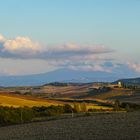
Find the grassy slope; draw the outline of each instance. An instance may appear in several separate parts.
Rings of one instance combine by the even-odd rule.
[[[102,110],[106,110],[110,111],[114,109],[113,108],[112,106],[107,106],[113,103],[112,102],[107,100],[97,99],[79,99],[65,98],[54,98],[50,100],[58,101],[62,101],[62,102],[70,104],[73,108],[75,103],[81,104],[79,103],[83,104],[83,102],[86,106],[87,110],[89,109],[93,109],[100,110],[101,109]]]
[[[129,101],[132,100],[138,101],[140,96],[139,97],[139,92],[135,98],[132,94],[131,96],[131,90],[125,89],[114,89],[108,92],[96,94],[88,94],[88,88],[90,88],[94,85],[85,85],[81,86],[68,86],[64,87],[52,86],[48,86],[44,87],[40,90],[35,90],[36,94],[40,95],[41,93],[43,94],[42,98],[45,97],[45,93],[61,93],[61,95],[57,98],[63,98],[65,99],[70,98],[76,96],[78,100],[78,97],[84,99],[92,99],[90,100],[100,99],[104,100],[109,99],[118,99],[123,101],[124,100],[129,98]],[[53,105],[64,104],[64,102],[57,102],[56,100],[52,100],[40,99],[36,97],[30,96],[13,95],[1,94],[0,95],[0,105],[7,106],[12,106],[16,107],[21,106],[31,106],[29,107],[36,106],[46,106]],[[102,107],[95,104],[89,104],[87,105],[91,108],[99,108]]]
[[[0,94],[0,105],[3,106],[11,106],[15,107],[30,106],[28,107],[37,106],[45,106],[54,105],[58,105],[62,103],[53,101],[48,100],[38,99],[32,97],[28,97],[13,95],[4,94]]]
[[[126,101],[140,104],[140,91],[138,90],[139,91],[134,91],[126,89],[113,89],[112,91],[104,93],[98,94],[100,95],[91,96],[91,98],[96,98],[105,100],[108,99],[106,100],[110,99],[113,100],[117,99],[121,101]]]
[[[108,99],[113,97],[122,96],[126,96],[126,97],[130,96],[131,92],[132,91],[125,89],[127,90],[123,89],[113,89],[113,90],[108,92],[102,93],[98,95],[93,96],[96,98],[103,99]]]
[[[42,97],[46,97],[46,95],[51,94],[59,94],[59,97],[63,98],[67,98],[75,96],[78,96],[87,95],[88,89],[89,88],[92,86],[90,85],[74,86],[73,85],[63,86],[53,86],[47,85],[49,86],[42,87],[41,89],[37,90],[33,90],[31,91],[35,94],[33,95],[39,95],[40,97],[40,92]]]
[[[59,101],[54,99],[55,100],[50,100],[42,99],[34,97],[28,96],[19,95],[11,94],[13,95],[7,94],[0,94],[0,106],[6,106],[11,107],[9,106],[17,107],[21,107],[26,106],[30,107],[37,106],[45,106],[56,105],[60,105],[67,104],[67,103],[72,105],[73,107],[73,103],[69,102],[65,102],[65,98],[63,101]],[[110,110],[114,109],[112,107],[102,106],[97,104],[87,103],[86,104],[87,109],[97,109]]]
[[[42,97],[45,97],[46,93],[49,94],[59,93],[60,94],[54,97],[57,98],[72,98],[74,97],[78,99],[79,98],[84,99],[82,98],[87,99],[96,99],[94,98],[101,99],[114,99],[120,97],[119,99],[126,98],[131,98],[131,90],[127,89],[112,89],[111,91],[107,92],[91,94],[88,93],[90,87],[91,88],[94,86],[91,84],[92,85],[88,84],[90,85],[74,86],[70,86],[72,85],[64,87],[58,86],[47,86],[43,88],[42,89],[37,91],[37,94],[44,93],[40,95],[42,95]]]

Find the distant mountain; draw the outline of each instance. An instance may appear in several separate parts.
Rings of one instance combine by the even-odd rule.
[[[125,73],[121,73],[121,74],[117,71],[112,73],[106,72],[97,72],[91,71],[93,72],[82,71],[78,71],[67,69],[59,69],[54,71],[42,74],[31,75],[21,76],[1,76],[0,79],[0,86],[28,86],[43,85],[52,82],[64,82],[81,83],[98,82],[112,82],[122,78],[128,78],[128,74],[125,70]],[[134,77],[137,75],[133,74],[131,74],[129,75]]]

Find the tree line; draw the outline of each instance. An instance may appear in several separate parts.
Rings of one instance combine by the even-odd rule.
[[[16,108],[12,107],[8,107],[0,106],[0,125],[3,126],[1,125],[15,124],[29,122],[33,121],[34,118],[43,117],[55,116],[60,115],[66,113],[70,113],[85,112],[87,111],[86,106],[86,104],[84,103],[78,104],[80,103],[74,103],[72,108],[72,105],[66,104],[62,106],[59,105],[57,106],[52,105],[47,107],[43,106],[39,107],[36,106],[32,107],[26,107],[28,106]]]

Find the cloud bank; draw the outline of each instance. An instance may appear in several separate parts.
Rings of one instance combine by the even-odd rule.
[[[8,39],[4,38],[1,34],[0,37],[0,56],[6,58],[21,58],[19,59],[31,58],[35,56],[36,55],[41,52],[42,49],[41,48],[39,44],[31,41],[28,37],[17,37],[14,39]]]
[[[26,37],[20,37],[20,36],[13,39],[6,39],[4,36],[0,35],[0,56],[1,58],[20,59],[39,59],[43,60],[48,61],[49,64],[55,66],[53,67],[66,68],[70,68],[75,70],[92,71],[107,71],[109,70],[104,70],[102,63],[105,61],[109,61],[111,59],[108,57],[108,53],[111,53],[115,51],[110,48],[106,47],[103,45],[81,45],[72,43],[68,43],[61,45],[48,45],[44,46],[38,43],[31,40],[30,38]]]
[[[114,59],[112,58],[110,54],[112,54],[116,52],[112,49],[103,45],[83,45],[72,43],[68,43],[60,45],[42,45],[37,42],[31,40],[30,38],[26,37],[21,37],[19,36],[13,39],[8,39],[6,38],[2,35],[0,35],[0,58],[9,58],[13,60],[20,60],[25,61],[34,60],[34,61],[38,60],[42,61],[46,61],[48,66],[56,68],[66,68],[74,70],[87,71],[95,71],[112,72],[117,68],[120,66],[116,64]],[[140,72],[140,64],[138,64],[128,63],[129,68],[137,72]],[[125,65],[127,64],[122,64]]]
[[[129,68],[130,68],[135,71],[139,73],[140,73],[140,63],[136,63],[128,62],[128,64]]]
[[[104,46],[100,45],[81,45],[69,43],[68,44],[51,46],[47,45],[46,46],[42,46],[38,43],[32,41],[30,38],[26,37],[17,37],[14,39],[7,39],[0,35],[0,42],[1,46],[0,51],[0,56],[3,57],[26,59],[35,58],[39,59],[60,58],[60,59],[66,57],[72,57],[83,56],[88,57],[86,56],[92,57],[89,55],[108,53],[113,51],[113,50]]]

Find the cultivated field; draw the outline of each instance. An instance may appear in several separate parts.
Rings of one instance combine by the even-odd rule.
[[[90,94],[90,89],[95,88],[97,88],[97,86],[93,84],[86,84],[84,85],[75,85],[61,86],[49,85],[39,88],[41,89],[36,89],[31,91],[33,96],[38,96],[44,98],[66,98],[89,99],[104,99],[102,100],[111,99],[119,99],[121,101],[129,101],[135,103],[140,103],[140,91],[128,89],[120,88],[111,88],[111,90],[110,91],[102,92],[91,92]]]
[[[43,106],[58,105],[62,103],[54,101],[53,101],[41,99],[36,98],[32,97],[24,96],[20,95],[16,95],[12,94],[13,95],[5,94],[0,94],[0,106],[6,106],[11,107],[9,106],[17,107],[21,107],[26,106],[30,107],[37,106]]]
[[[49,85],[42,87],[39,89],[34,89],[31,91],[33,94],[34,95],[39,95],[39,96],[41,95],[43,97],[51,96],[56,97],[65,97],[65,98],[69,97],[80,96],[87,95],[88,91],[89,88],[93,86],[90,84],[86,84],[88,85],[76,85],[60,86],[55,86]]]
[[[12,93],[4,92],[6,93],[2,92],[0,94],[0,106],[15,107],[22,107],[26,106],[28,107],[39,106],[37,107],[42,106],[46,106],[57,105],[55,106],[59,105],[70,104],[73,108],[74,104],[74,103],[78,103],[80,100],[81,102],[79,103],[84,103],[85,102],[81,99],[75,99],[77,100],[70,98],[54,98],[48,99],[41,97],[38,96],[38,97],[30,95],[15,94],[14,92]],[[97,102],[95,99],[96,103],[95,102],[91,103],[87,103],[85,104],[86,106],[87,111],[89,109],[96,109],[101,110],[99,109],[106,110],[111,110],[109,111],[113,110],[113,107],[108,107],[108,103],[104,104],[106,105],[102,105],[100,104],[104,101],[105,103],[105,100],[101,100]]]
[[[5,127],[1,127],[0,130],[0,140],[139,140],[140,138],[140,122],[139,120],[140,116],[140,112],[130,112],[128,113],[123,113],[103,114],[96,114],[92,116],[82,117],[67,119],[57,120],[42,122],[27,124],[17,125]]]
[[[106,100],[106,99],[113,100],[117,99],[123,102],[130,102],[138,104],[140,104],[140,91],[138,90],[134,91],[136,90],[131,90],[125,89],[121,88],[123,89],[113,89],[113,90],[109,92],[103,93],[97,95],[93,95],[93,96],[89,98],[94,98]]]
[[[126,98],[130,100],[131,100],[131,98],[135,99],[134,101],[138,102],[140,97],[140,90],[133,90],[121,88],[113,88],[113,87],[108,91],[91,92],[89,91],[93,88],[98,88],[96,84],[92,83],[88,84],[80,84],[82,85],[75,84],[77,85],[71,84],[69,86],[69,84],[65,86],[61,85],[49,85],[37,87],[20,87],[8,88],[0,89],[1,90],[0,93],[7,92],[7,93],[14,92],[12,93],[20,92],[17,94],[21,94],[30,95],[33,97],[48,98],[65,98],[90,99],[117,99],[121,100]]]

